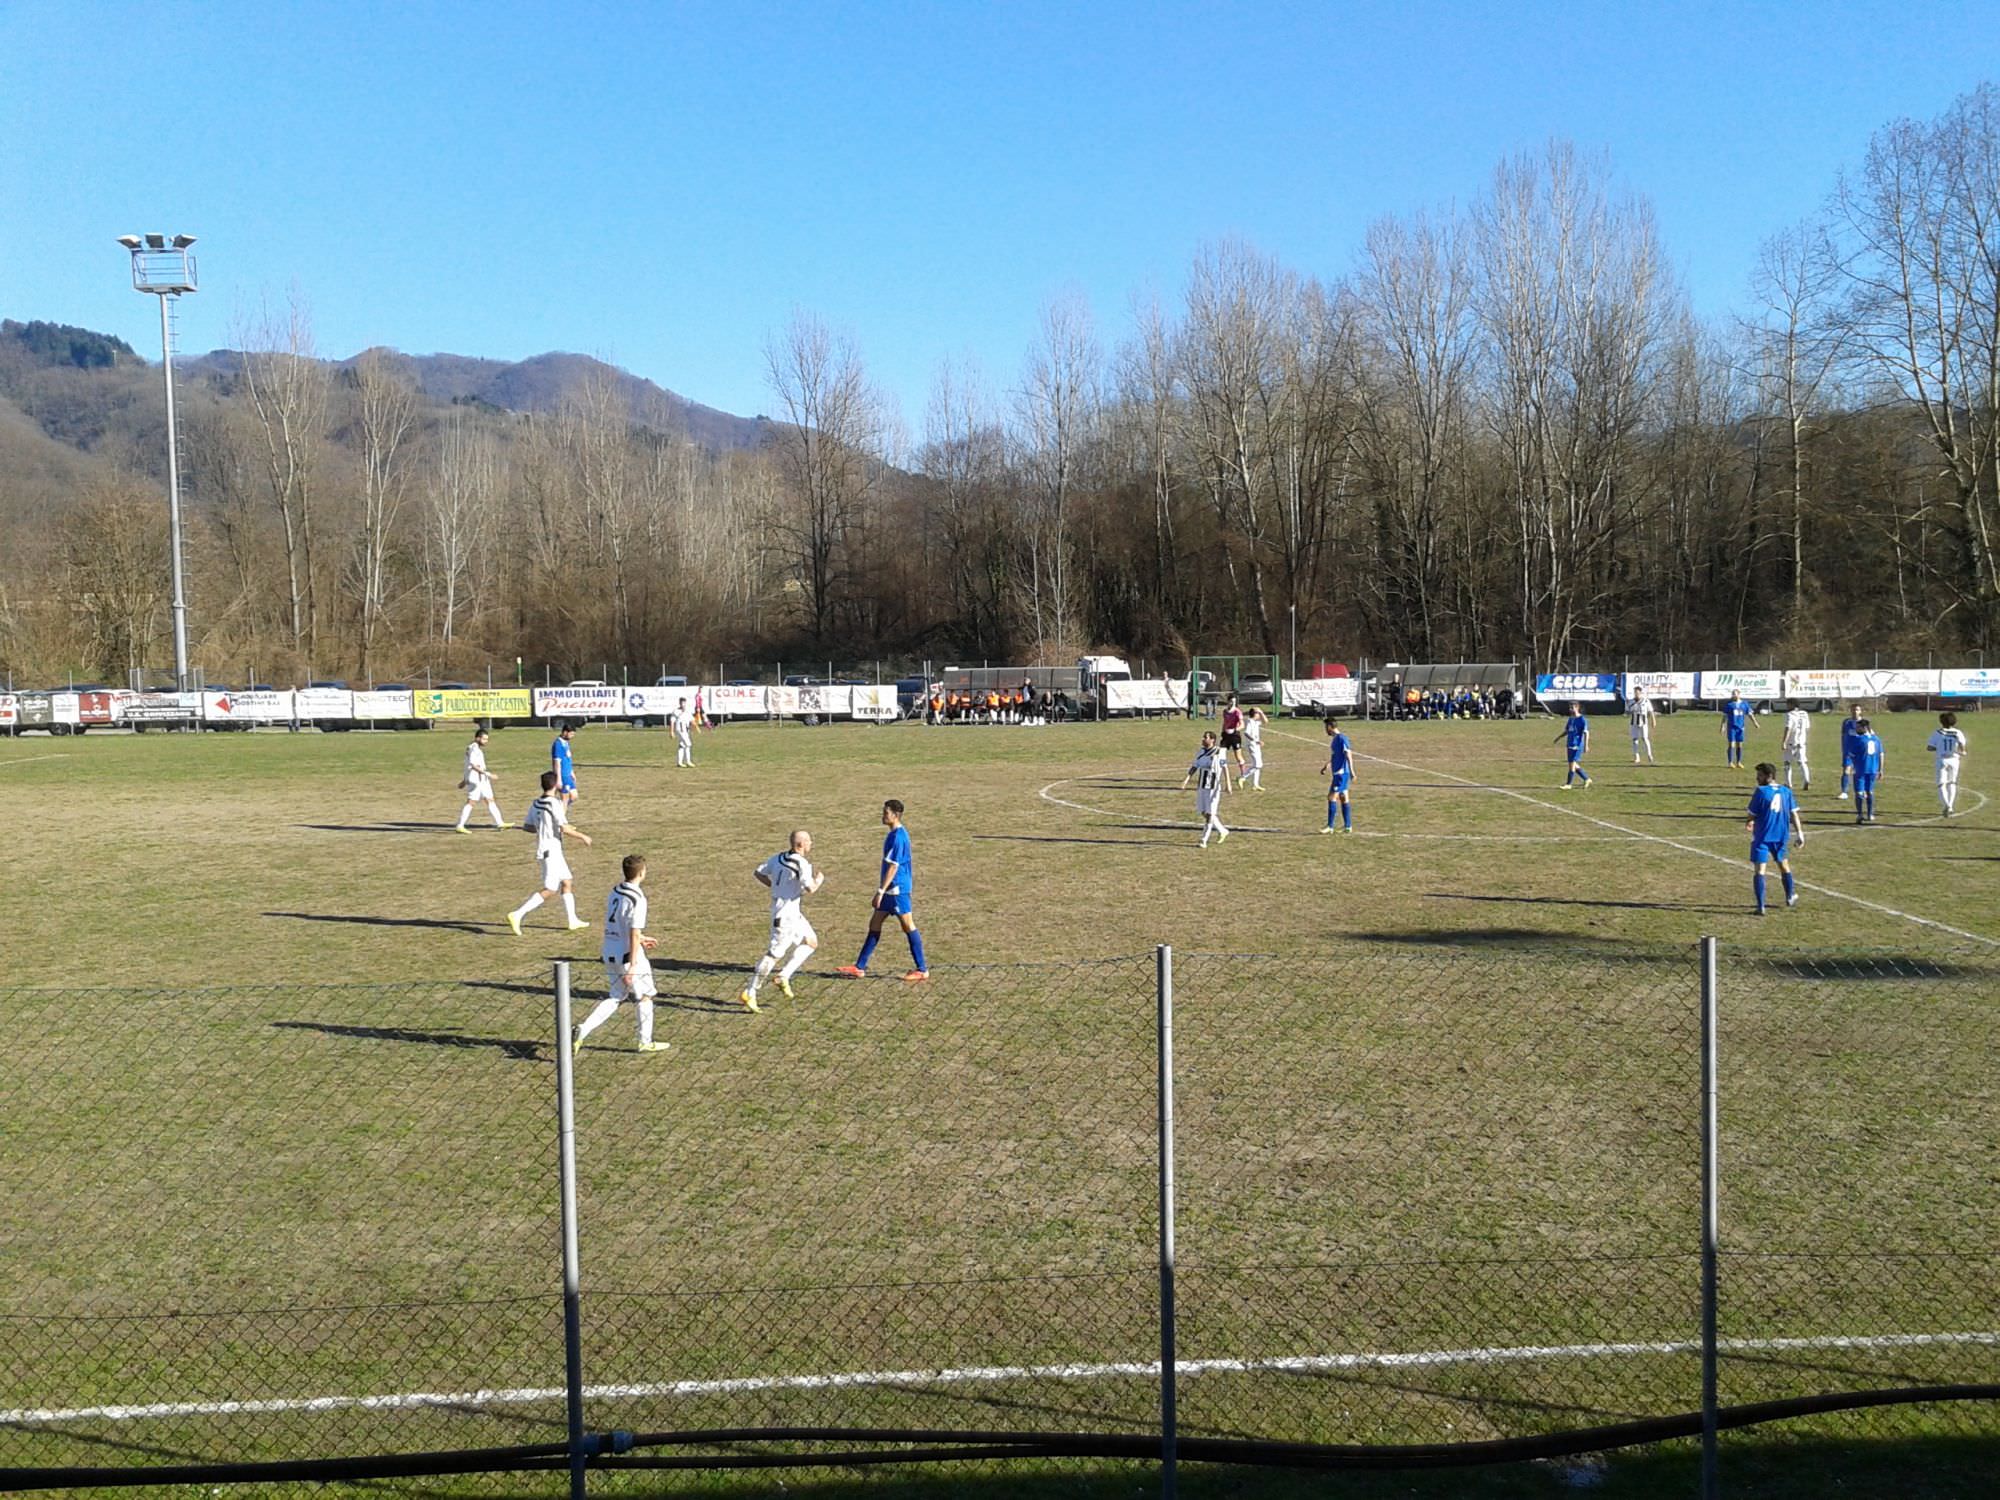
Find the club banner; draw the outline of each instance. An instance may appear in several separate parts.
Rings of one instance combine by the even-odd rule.
[[[1556,673],[1538,675],[1535,690],[1538,699],[1583,702],[1606,702],[1619,700],[1620,694],[1620,678],[1616,673]]]
[[[414,713],[417,718],[511,718],[527,719],[534,716],[533,695],[527,687],[509,688],[415,690],[412,695]]]
[[[412,693],[408,690],[392,689],[356,690],[350,694],[352,717],[358,721],[408,720],[414,716]]]
[[[613,686],[597,687],[539,687],[532,689],[533,710],[536,717],[548,719],[575,719],[620,717],[626,713],[626,689]]]
[[[851,689],[851,711],[854,718],[881,722],[894,721],[899,715],[898,695],[894,684],[856,686]]]
[[[1652,701],[1692,700],[1696,698],[1696,674],[1691,672],[1641,672],[1626,674],[1624,681],[1624,696],[1629,700],[1641,695]]]
[[[1703,701],[1719,701],[1727,699],[1739,691],[1744,698],[1752,700],[1778,698],[1783,694],[1783,673],[1776,670],[1729,670],[1712,672],[1704,671],[1697,674],[1697,697]]]
[[[797,712],[802,715],[830,717],[850,714],[852,707],[852,688],[844,685],[808,685],[797,689],[799,695]]]
[[[0,727],[13,727],[17,725],[19,717],[18,699],[13,694],[0,694]]]
[[[117,696],[116,713],[119,721],[135,724],[198,722],[202,715],[202,698],[199,693],[163,692],[134,692],[120,692]]]
[[[733,717],[760,717],[771,711],[781,711],[768,699],[771,693],[794,690],[767,690],[763,685],[715,685],[701,688],[705,712],[712,716]]]
[[[1944,696],[1975,697],[2000,697],[2000,668],[1981,668],[1977,669],[1948,669],[1941,672],[1939,690]]]
[[[308,688],[294,691],[294,710],[299,720],[314,721],[349,721],[354,717],[353,694],[346,689],[320,688]]]
[[[1183,679],[1167,682],[1150,679],[1110,680],[1103,683],[1105,710],[1111,713],[1144,712],[1185,712],[1188,683]]]
[[[1353,678],[1325,678],[1327,679],[1287,680],[1281,684],[1281,706],[1287,708],[1307,707],[1321,709],[1356,708],[1360,701],[1360,682]]]
[[[247,690],[240,692],[208,692],[203,695],[203,719],[211,723],[258,723],[289,722],[293,715],[294,692],[288,690]]]

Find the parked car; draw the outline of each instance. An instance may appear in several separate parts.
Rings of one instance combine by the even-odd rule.
[[[569,682],[566,686],[573,688],[601,688],[607,686],[606,681],[599,679],[580,679]]]
[[[1239,678],[1236,693],[1240,705],[1269,705],[1275,701],[1275,686],[1270,674],[1251,674]]]

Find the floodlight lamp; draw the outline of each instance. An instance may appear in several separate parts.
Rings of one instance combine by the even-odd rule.
[[[143,242],[138,235],[126,234],[117,237],[117,242],[130,251],[138,251],[141,247]]]
[[[179,249],[185,249],[195,243],[196,237],[184,234],[178,234],[173,237],[172,242],[173,247]]]
[[[162,250],[166,248],[166,238],[164,234],[155,232],[149,232],[144,236],[148,247],[155,250]]]

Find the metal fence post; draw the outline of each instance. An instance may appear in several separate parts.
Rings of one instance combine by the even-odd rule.
[[[1175,1231],[1174,1121],[1173,1116],[1173,979],[1171,946],[1161,945],[1156,949],[1158,1014],[1158,1101],[1160,1331],[1160,1379],[1162,1495],[1171,1500],[1177,1495]]]
[[[559,1143],[559,1172],[561,1215],[566,1396],[570,1466],[570,1493],[573,1500],[585,1500],[586,1476],[580,1320],[580,1269],[576,1193],[570,967],[566,960],[554,965]]]
[[[1701,1380],[1702,1430],[1701,1493],[1704,1500],[1716,1500],[1719,1495],[1718,1442],[1718,1221],[1719,1215],[1718,1108],[1717,942],[1712,936],[1703,936],[1699,943],[1701,975],[1701,1077],[1702,1099],[1701,1142],[1702,1199],[1701,1300]]]

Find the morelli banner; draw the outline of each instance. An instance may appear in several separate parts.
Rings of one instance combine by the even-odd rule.
[[[411,696],[415,717],[429,719],[482,718],[531,718],[535,716],[533,695],[527,687],[511,688],[414,690]]]
[[[1697,674],[1697,696],[1703,701],[1722,701],[1739,692],[1744,698],[1753,700],[1781,697],[1783,692],[1783,673],[1777,670],[1750,670],[1704,671]]]

